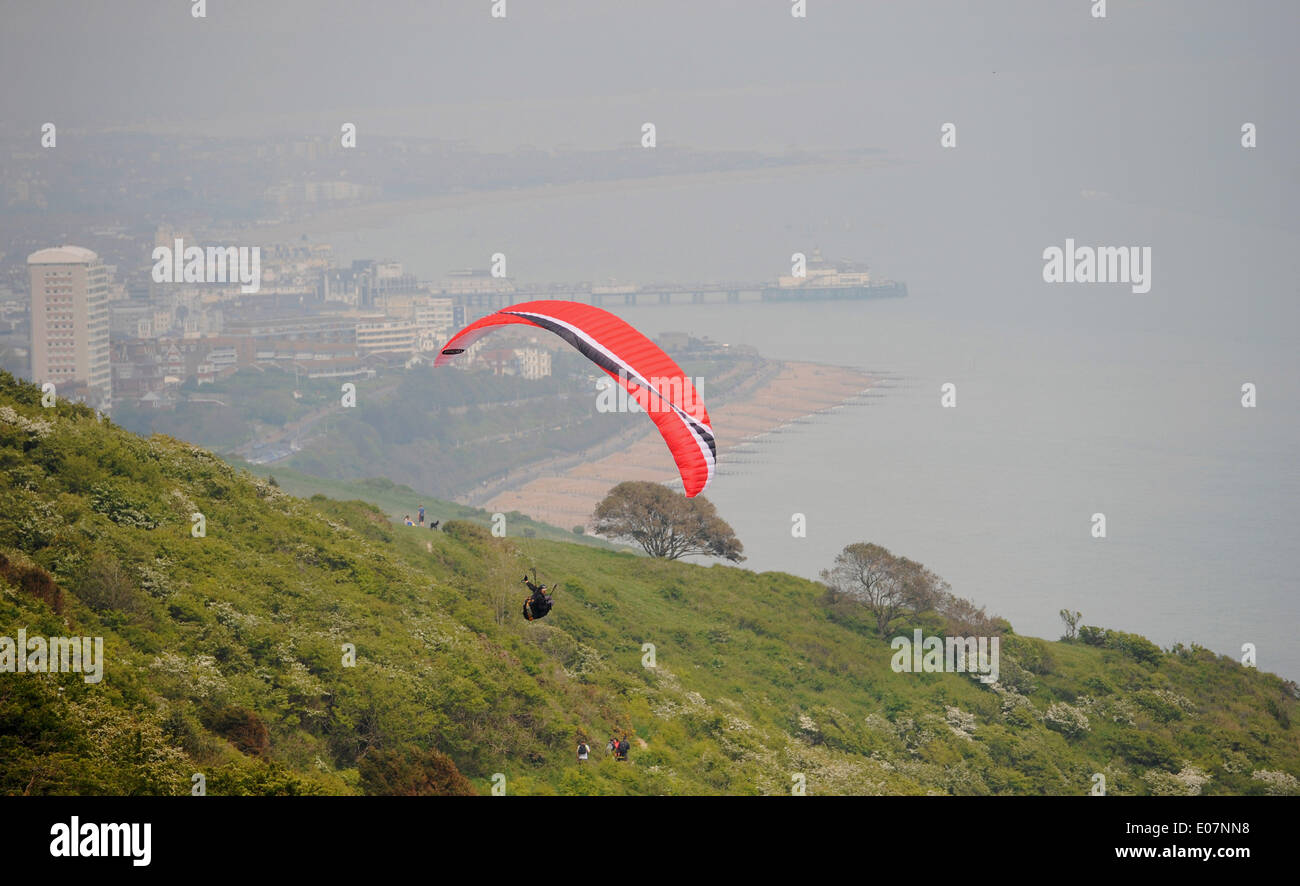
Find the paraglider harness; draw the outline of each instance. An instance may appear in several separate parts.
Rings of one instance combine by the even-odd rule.
[[[545,584],[536,584],[536,573],[534,569],[532,582],[526,574],[522,580],[529,588],[532,593],[523,603],[522,611],[526,620],[531,621],[545,617],[551,610],[553,606],[552,594],[558,589],[558,585],[549,592]]]

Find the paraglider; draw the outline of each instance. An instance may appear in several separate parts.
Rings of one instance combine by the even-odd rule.
[[[523,303],[504,308],[465,327],[450,339],[435,358],[435,366],[445,365],[468,349],[472,343],[494,327],[515,324],[531,325],[558,335],[617,382],[654,421],[670,451],[681,477],[686,497],[694,497],[704,490],[715,474],[716,442],[708,414],[688,376],[663,350],[625,321],[602,309],[577,302],[544,300]]]
[[[534,569],[532,582],[526,574],[521,581],[527,585],[531,593],[525,600],[523,604],[522,613],[526,620],[531,621],[545,617],[553,607],[553,595],[559,586],[550,589],[544,584],[537,584],[536,579],[536,573]]]

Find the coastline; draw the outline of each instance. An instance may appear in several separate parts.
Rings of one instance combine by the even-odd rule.
[[[323,210],[301,218],[262,225],[245,225],[226,230],[215,226],[204,235],[231,235],[244,240],[255,238],[265,243],[294,241],[303,236],[320,236],[348,230],[381,228],[398,218],[428,212],[547,199],[588,196],[604,193],[630,193],[659,190],[668,187],[700,186],[773,180],[786,177],[825,173],[848,168],[881,169],[892,162],[880,156],[846,158],[839,157],[820,161],[693,173],[682,173],[523,187],[467,191],[365,203]]]
[[[542,468],[529,477],[506,485],[479,505],[492,512],[517,511],[539,521],[566,528],[581,525],[590,530],[590,518],[598,502],[619,482],[630,480],[669,482],[678,476],[674,463],[653,425],[647,421],[631,440],[613,452],[593,460],[583,459],[571,467],[555,469]],[[800,361],[779,363],[779,371],[747,395],[731,400],[710,411],[718,443],[718,474],[713,482],[725,481],[729,459],[741,445],[794,421],[846,402],[872,386],[872,377],[856,369]]]

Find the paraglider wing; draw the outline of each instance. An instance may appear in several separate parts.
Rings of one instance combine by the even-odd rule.
[[[542,328],[559,336],[623,386],[655,423],[676,462],[687,497],[698,495],[714,477],[716,458],[716,444],[708,414],[689,378],[665,352],[624,320],[600,308],[575,302],[542,300],[512,305],[477,321],[455,334],[440,351],[434,366],[446,365],[492,328],[503,325],[522,324]]]

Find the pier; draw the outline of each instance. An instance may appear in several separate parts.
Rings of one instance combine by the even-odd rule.
[[[603,287],[580,283],[519,286],[507,291],[459,292],[442,289],[439,284],[426,284],[430,294],[454,298],[459,306],[485,312],[495,311],[517,303],[536,300],[574,301],[597,306],[652,304],[734,304],[773,301],[867,300],[871,299],[907,297],[907,284],[890,281],[866,285],[846,286],[811,285],[804,287],[780,287],[765,283],[652,284],[637,287]]]

